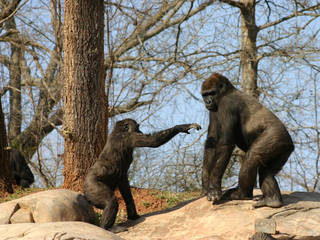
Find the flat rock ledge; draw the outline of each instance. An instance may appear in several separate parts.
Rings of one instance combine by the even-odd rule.
[[[320,240],[320,193],[294,192],[291,193],[283,193],[284,206],[276,209],[265,207],[256,209],[252,208],[253,200],[241,201],[230,201],[217,205],[213,205],[205,198],[201,198],[182,205],[170,210],[155,214],[155,213],[143,216],[139,219],[133,222],[124,223],[123,225],[128,227],[128,231],[119,233],[117,235],[127,240],[231,240],[235,239],[240,240],[248,240],[256,233],[268,233],[271,238],[253,239],[256,240],[281,239]],[[259,190],[255,190],[254,196],[262,195]]]
[[[128,231],[122,232],[116,235],[90,223],[94,222],[95,215],[93,210],[82,194],[68,190],[59,189],[35,193],[19,199],[0,204],[0,240],[41,240],[45,239],[56,240],[166,240],[267,240],[275,239],[289,240],[320,240],[320,194],[303,192],[283,192],[284,206],[276,209],[266,207],[255,209],[251,206],[255,201],[231,201],[214,205],[205,198],[201,198],[187,202],[172,209],[145,215],[135,221],[129,221],[120,225],[128,228]],[[261,195],[260,190],[255,190],[254,195],[257,196]]]

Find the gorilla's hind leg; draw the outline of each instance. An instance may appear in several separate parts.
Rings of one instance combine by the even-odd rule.
[[[134,201],[130,188],[129,182],[127,178],[128,177],[125,177],[121,179],[118,186],[121,194],[125,202],[127,211],[128,219],[132,219],[133,220],[139,218],[139,216],[137,213]]]
[[[263,197],[258,200],[253,206],[256,208],[260,207],[269,206],[267,207],[277,208],[282,206],[283,202],[279,186],[276,179],[275,180],[275,175],[280,171],[282,167],[285,163],[290,155],[292,151],[292,147],[288,145],[289,146],[278,146],[282,151],[287,148],[288,150],[281,154],[270,156],[272,160],[265,161],[266,165],[260,165],[259,170],[259,182]],[[277,153],[277,148],[273,150]]]
[[[118,210],[118,203],[116,197],[113,195],[112,197],[106,200],[104,209],[103,210],[103,214],[102,214],[100,227],[101,227],[108,230],[112,227],[115,222]]]
[[[253,207],[257,208],[266,206],[270,207],[275,208],[281,207],[283,204],[281,195],[279,187],[277,182],[274,176],[270,174],[265,177],[261,186],[261,190],[263,194],[263,197],[259,199],[258,200],[254,205],[253,203]]]
[[[271,171],[266,168],[268,167],[261,166],[259,169],[259,182],[261,190],[263,194],[262,198],[258,199],[258,201],[252,206],[256,208],[267,206],[273,208],[277,208],[282,206],[282,199],[279,187],[277,182],[274,176],[274,173],[270,172]]]
[[[229,200],[249,200],[253,198],[253,189],[256,181],[257,169],[257,168],[259,161],[257,158],[259,156],[255,154],[255,150],[253,146],[253,148],[249,150],[246,154],[245,159],[242,163],[240,169],[238,183],[239,181],[239,186],[235,188],[230,189],[225,192],[222,199]]]
[[[100,226],[105,229],[111,228],[115,221],[118,210],[118,203],[114,193],[114,185],[108,185],[96,179],[95,175],[88,175],[86,178],[84,188],[84,194],[88,201],[93,205],[98,208],[103,210],[103,214],[102,214]]]

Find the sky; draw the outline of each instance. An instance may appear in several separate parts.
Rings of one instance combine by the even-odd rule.
[[[239,15],[236,9],[217,3],[183,25],[179,43],[181,48],[185,47],[185,53],[200,51],[205,51],[205,60],[196,63],[195,58],[191,56],[185,59],[193,63],[200,77],[190,74],[179,80],[174,87],[167,88],[164,93],[157,97],[157,104],[143,108],[143,110],[123,115],[110,119],[110,130],[116,121],[128,117],[136,119],[140,123],[142,132],[152,132],[171,127],[177,124],[196,122],[202,126],[202,130],[198,132],[193,131],[189,136],[178,136],[167,144],[155,150],[147,149],[141,150],[137,165],[137,172],[133,180],[137,185],[143,174],[158,174],[153,181],[146,181],[145,186],[156,185],[160,178],[171,171],[175,174],[171,166],[175,163],[182,161],[178,156],[182,153],[176,154],[177,150],[194,143],[188,150],[190,162],[194,156],[201,160],[208,121],[208,114],[203,105],[200,93],[200,86],[203,79],[214,71],[221,72],[226,76],[240,89],[241,76],[239,58],[231,59],[224,62],[225,58],[220,56],[216,56],[216,51],[223,54],[237,50],[240,46]],[[259,62],[259,87],[264,91],[259,100],[272,110],[286,125],[296,143],[296,151],[290,158],[286,167],[288,172],[295,174],[304,174],[308,176],[307,182],[314,178],[316,152],[317,146],[308,143],[307,139],[315,139],[314,127],[320,124],[316,117],[318,102],[320,89],[319,76],[319,30],[320,22],[319,18],[305,28],[301,29],[308,19],[295,18],[282,25],[261,31],[258,36],[258,45],[263,45],[265,42],[291,32],[302,31],[299,36],[274,42],[271,47],[264,47],[259,49],[259,55],[265,55],[285,47],[287,51],[293,58],[279,54],[276,58],[266,57]],[[51,31],[48,11],[49,7],[47,2],[43,1],[30,0],[24,5],[19,13],[17,24],[24,33],[33,37],[35,41],[45,42],[47,48],[52,48],[52,35],[39,34],[43,28]],[[140,81],[144,81],[145,77],[142,73],[137,77],[134,71],[121,69],[116,71],[114,75],[118,84],[111,89],[114,97],[110,99],[110,103],[117,105],[120,100],[126,100],[131,89],[120,92],[121,86],[136,77]],[[41,157],[47,159],[46,166],[51,169],[52,159],[63,152],[63,138],[54,131],[43,142]],[[144,47],[157,56],[165,56],[168,43],[174,44],[176,30],[169,30],[146,42]],[[274,21],[280,17],[275,11],[268,15],[267,6],[257,7],[257,24],[262,25],[268,21]],[[166,71],[167,78],[178,78],[183,69],[178,68]],[[300,187],[293,186],[291,181],[281,180],[282,188],[300,190]],[[277,7],[278,12],[285,14],[289,12],[291,4],[287,4],[283,7]],[[317,46],[318,52],[310,53],[311,49],[301,48],[311,43]],[[155,73],[162,67],[155,61],[150,69],[150,73]],[[8,46],[0,42],[1,54],[8,53]],[[27,96],[23,101],[27,109],[33,109]],[[46,67],[48,55],[42,54],[42,67]],[[114,32],[113,39],[116,45],[119,32]],[[307,65],[306,61],[315,64],[318,70]],[[30,114],[26,114],[26,123],[32,116],[31,110]],[[156,170],[164,168],[167,170],[159,174]],[[2,67],[2,75],[6,76],[6,70]],[[34,76],[40,76],[39,72],[33,71]],[[36,185],[41,186],[41,181],[37,181]],[[197,33],[198,39],[192,39]],[[38,161],[36,155],[32,161]],[[284,1],[278,1],[279,6]],[[116,30],[116,23],[112,28]],[[8,110],[8,105],[3,108]],[[306,58],[300,58],[305,54]]]

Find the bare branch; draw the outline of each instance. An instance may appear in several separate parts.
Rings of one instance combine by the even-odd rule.
[[[272,26],[275,26],[286,21],[298,16],[310,16],[310,14],[304,13],[308,11],[319,10],[320,8],[320,4],[316,4],[316,5],[303,9],[287,16],[281,18],[275,21],[268,23],[265,24],[258,27],[260,31],[261,30],[262,30]],[[318,16],[320,15],[320,14],[315,15]]]
[[[240,1],[226,0],[219,0],[219,1],[230,5],[236,7],[241,8],[243,7],[243,3]]]
[[[20,2],[20,0],[14,0],[9,3],[1,1],[1,7],[2,7],[0,15],[0,25],[1,27],[3,23],[7,21],[14,16],[18,9],[18,6]]]
[[[176,19],[172,20],[173,15],[179,10],[185,1],[179,0],[181,1],[174,1],[169,4],[163,3],[163,4],[159,11],[147,20],[136,27],[136,28],[128,38],[124,40],[120,46],[114,52],[114,56],[117,60],[121,55],[134,47],[138,46],[141,40],[143,42],[154,36],[158,34],[169,27],[180,23],[187,20],[199,12],[203,10],[214,2],[213,0],[210,0],[202,4],[192,11],[190,13],[187,17],[183,16]],[[109,65],[110,58],[107,58],[105,62],[105,66]],[[167,13],[170,13],[165,19],[163,19]],[[164,20],[160,21],[162,19]]]

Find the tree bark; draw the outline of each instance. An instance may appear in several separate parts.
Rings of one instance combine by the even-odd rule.
[[[65,80],[63,102],[64,100],[64,121],[63,132],[65,137],[64,158],[64,187],[69,189],[78,190],[82,190],[83,181],[88,169],[92,165],[104,146],[107,134],[106,129],[105,103],[103,63],[104,59],[104,0],[98,0],[94,1],[88,0],[66,0],[64,12],[64,24],[63,28],[64,36],[63,48],[64,52],[64,68]]]
[[[241,27],[241,51],[240,56],[241,76],[242,78],[241,83],[241,87],[242,91],[249,95],[253,96],[258,99],[259,93],[257,84],[257,80],[258,62],[256,41],[259,30],[256,24],[255,19],[255,10],[256,0],[242,0],[238,1],[226,0],[220,0],[240,9]],[[240,149],[237,146],[233,153],[238,159],[241,165],[243,163],[245,156],[245,152]]]
[[[9,151],[4,150],[7,146],[7,138],[5,124],[4,119],[4,115],[2,109],[1,96],[0,98],[0,167],[0,196],[2,196],[6,193],[11,193],[13,192],[12,187],[12,179],[10,174],[9,165]]]
[[[258,28],[255,21],[255,0],[242,0],[240,8],[241,14],[241,51],[240,60],[241,64],[242,86],[242,90],[246,93],[255,97],[258,98],[259,92],[257,86],[257,73],[258,65],[257,50],[256,41],[258,32]]]
[[[11,140],[18,136],[21,132],[22,117],[21,110],[21,64],[20,64],[22,56],[21,55],[21,47],[11,44],[11,63],[9,67],[10,77],[10,85],[9,89],[10,95],[10,117],[8,131],[8,135]],[[8,23],[6,29],[12,29],[16,30],[16,25],[13,17]],[[14,36],[18,41],[19,35],[15,32]]]

